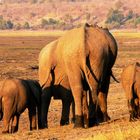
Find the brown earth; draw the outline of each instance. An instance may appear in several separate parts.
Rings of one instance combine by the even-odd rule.
[[[88,137],[93,137],[98,134],[106,133],[110,133],[115,130],[121,131],[123,130],[127,130],[128,128],[135,129],[135,127],[140,125],[140,121],[133,122],[129,123],[129,116],[124,92],[120,83],[115,83],[112,79],[111,81],[108,99],[108,112],[111,118],[111,121],[107,123],[103,123],[97,126],[87,129],[73,129],[73,124],[67,125],[69,126],[60,127],[59,124],[61,112],[61,101],[57,100],[52,100],[51,105],[49,109],[49,115],[48,119],[49,125],[49,129],[47,129],[36,131],[29,131],[28,111],[27,110],[21,115],[19,129],[18,133],[12,134],[1,134],[3,123],[1,120],[0,125],[0,140],[24,140],[31,139],[35,140],[36,139],[63,140],[74,139],[72,140],[79,139],[84,139]],[[41,49],[49,42],[56,38],[49,37],[0,37],[0,80],[9,77],[15,77],[27,79],[38,79],[37,70],[32,70],[30,66],[36,66],[38,62],[38,55]],[[117,60],[115,65],[113,69],[114,74],[120,81],[120,75],[122,71],[123,67],[136,61],[140,61],[140,45],[139,47],[140,41],[138,37],[133,39],[120,37],[116,38],[118,43],[119,49]]]

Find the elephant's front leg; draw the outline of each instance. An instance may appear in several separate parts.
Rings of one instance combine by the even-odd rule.
[[[48,128],[48,124],[47,119],[49,106],[51,101],[51,92],[50,88],[46,88],[48,89],[44,89],[41,97],[41,128],[43,129],[44,128]]]
[[[70,104],[72,103],[68,100],[66,100],[62,99],[62,114],[61,118],[60,123],[61,126],[66,125],[70,124],[69,123],[69,119],[70,109]]]
[[[31,104],[28,109],[29,113],[30,129],[30,130],[34,130],[37,129],[36,116],[36,106],[33,104]]]
[[[14,133],[18,131],[19,117],[19,115],[15,115],[12,119],[11,129],[11,133]]]

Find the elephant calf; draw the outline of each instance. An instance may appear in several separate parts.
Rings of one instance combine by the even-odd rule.
[[[3,117],[4,125],[4,127],[2,133],[13,133],[17,131],[18,131],[18,126],[20,114],[27,108],[28,108],[29,112],[30,130],[36,129],[37,128],[36,121],[36,106],[38,110],[38,127],[40,127],[41,123],[41,119],[39,115],[40,113],[41,95],[42,91],[40,86],[38,82],[36,81],[30,80],[12,79],[7,79],[0,82],[0,121]],[[10,120],[11,122],[11,129],[10,126]]]
[[[130,121],[132,121],[136,119],[136,118],[140,118],[140,65],[137,61],[135,64],[127,66],[123,71],[122,74],[122,84],[125,91],[128,102],[128,107],[130,115]]]

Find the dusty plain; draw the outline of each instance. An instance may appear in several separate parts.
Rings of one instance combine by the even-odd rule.
[[[129,122],[129,116],[125,94],[120,83],[116,83],[111,78],[111,81],[108,98],[108,112],[111,118],[110,122],[100,124],[91,128],[85,129],[73,129],[73,124],[62,127],[59,126],[59,123],[61,115],[61,101],[52,99],[50,108],[49,109],[49,117],[48,115],[49,128],[43,130],[29,131],[29,127],[28,112],[27,110],[22,114],[20,118],[19,131],[14,134],[3,134],[1,133],[3,125],[3,121],[0,122],[0,140],[34,140],[38,139],[45,140],[75,140],[79,139],[114,140],[127,140],[140,139],[140,120],[133,122]],[[0,36],[0,80],[11,77],[27,79],[38,79],[38,74],[37,70],[30,69],[38,64],[38,56],[41,49],[48,43],[53,40],[57,38],[56,36],[48,36],[43,35],[35,36],[25,36],[21,36],[17,34],[17,36],[12,36],[7,35],[3,36]],[[118,54],[116,62],[113,68],[113,72],[116,77],[120,80],[120,75],[124,67],[137,61],[140,62],[140,34],[136,34],[132,35],[125,33],[123,35],[118,33],[114,34],[117,41],[119,50],[118,49]]]

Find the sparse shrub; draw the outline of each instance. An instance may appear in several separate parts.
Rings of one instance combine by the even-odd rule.
[[[126,16],[126,17],[128,20],[133,18],[134,14],[132,10],[130,10]]]
[[[44,28],[48,23],[49,22],[45,19],[42,19],[41,23],[41,27]]]
[[[20,30],[22,27],[20,23],[18,23],[13,27],[17,30]]]
[[[58,22],[60,21],[52,18],[47,19],[49,20],[43,19],[42,19],[41,23],[41,27],[45,28],[45,29],[49,28],[54,29],[58,27],[59,26],[61,26],[61,22]]]
[[[114,10],[115,9],[110,9],[108,14],[107,17],[106,23],[110,23],[109,24],[113,22],[116,22],[121,23],[121,22],[124,18],[124,16],[122,12],[116,9]]]
[[[12,29],[14,24],[13,24],[11,20],[5,21],[7,20],[4,20],[3,16],[0,16],[0,29],[4,30],[5,29]]]
[[[30,29],[30,26],[28,22],[25,22],[23,26],[24,29]]]
[[[6,29],[12,29],[14,24],[9,20],[6,22]]]
[[[140,16],[136,18],[134,24],[135,22],[136,27],[139,23],[140,25]]]
[[[31,0],[31,4],[34,4],[38,2],[38,0]]]
[[[52,18],[49,18],[48,23],[50,25],[60,24],[59,23],[59,21]]]

